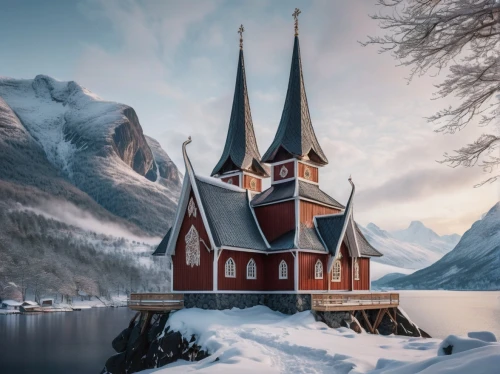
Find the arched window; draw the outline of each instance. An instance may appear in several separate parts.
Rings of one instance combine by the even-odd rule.
[[[288,279],[288,268],[287,263],[283,260],[282,260],[279,265],[279,279]]]
[[[231,278],[235,278],[236,276],[236,268],[234,260],[231,258],[230,258],[226,261],[225,266],[225,277]]]
[[[323,279],[323,265],[320,259],[318,259],[315,265],[315,279]]]
[[[332,277],[332,281],[335,282],[340,282],[341,280],[341,262],[338,258],[337,261],[336,259],[333,266]]]
[[[360,280],[359,269],[360,271],[359,267],[358,258],[355,258],[354,261],[354,279],[356,280]]]
[[[200,244],[199,235],[194,225],[192,225],[185,237],[186,266],[187,265],[192,267],[200,265]]]
[[[248,262],[247,267],[247,279],[256,279],[257,277],[256,268],[256,264],[253,258]]]

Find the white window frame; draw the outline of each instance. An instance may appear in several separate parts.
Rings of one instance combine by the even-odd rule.
[[[321,260],[319,259],[318,259],[315,264],[314,270],[315,272],[315,279],[323,279],[323,264]]]
[[[358,258],[355,258],[354,261],[354,280],[360,280],[360,270],[359,265]]]
[[[234,260],[231,257],[227,259],[225,265],[225,277],[228,278],[236,278],[236,265]]]
[[[248,274],[246,275],[247,279],[257,279],[257,274],[256,263],[254,259],[252,257],[247,264],[246,273]]]
[[[332,282],[341,282],[342,271],[342,267],[340,259],[336,259],[333,266],[332,271]]]
[[[279,279],[288,279],[288,266],[285,260],[282,260],[279,265]]]

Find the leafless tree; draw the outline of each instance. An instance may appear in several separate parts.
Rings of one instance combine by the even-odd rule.
[[[478,166],[491,175],[477,186],[500,180],[500,174],[495,174],[500,166],[500,122],[497,117],[500,111],[500,0],[378,0],[377,4],[383,7],[379,13],[370,17],[379,22],[380,28],[389,32],[385,36],[369,37],[363,46],[374,44],[380,46],[379,53],[390,52],[402,65],[411,67],[409,81],[416,76],[421,76],[435,70],[437,74],[443,69],[448,68],[448,76],[436,88],[435,98],[442,98],[452,95],[459,99],[458,104],[439,111],[426,119],[438,125],[435,131],[454,134],[472,122],[484,127],[491,125],[489,133],[485,133],[473,142],[462,147],[452,154],[444,153],[444,159],[439,161],[453,167],[463,166],[467,167]]]

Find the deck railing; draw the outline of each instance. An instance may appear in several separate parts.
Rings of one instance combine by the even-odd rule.
[[[135,293],[131,294],[127,302],[128,307],[135,310],[154,310],[165,311],[181,309],[184,307],[184,294],[160,293]]]
[[[356,309],[368,309],[388,307],[394,307],[399,305],[399,294],[395,293],[362,293],[358,294],[352,293],[338,293],[334,294],[312,294],[312,309],[315,310],[327,311],[332,310],[349,310],[349,308]]]

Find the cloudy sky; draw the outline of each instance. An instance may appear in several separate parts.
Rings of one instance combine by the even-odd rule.
[[[123,0],[55,1],[28,1],[4,0],[0,16],[0,75],[18,78],[33,78],[38,74],[45,74],[61,80],[74,80],[105,99],[125,103],[135,108],[145,133],[157,139],[177,164],[183,169],[180,147],[189,134],[194,138],[188,150],[197,173],[209,174],[222,152],[229,119],[238,57],[238,26],[244,23],[244,52],[252,115],[261,153],[265,152],[273,138],[279,122],[286,92],[293,42],[293,8],[300,7],[300,41],[305,81],[312,120],[319,140],[330,162],[320,173],[320,182],[323,189],[341,202],[346,201],[350,188],[346,178],[351,174],[358,188],[354,215],[361,224],[374,223],[389,230],[404,228],[413,220],[420,220],[441,234],[462,233],[500,198],[500,183],[474,189],[473,185],[485,178],[478,169],[452,169],[436,162],[443,154],[475,139],[482,131],[473,125],[456,135],[437,134],[424,118],[450,104],[453,100],[431,100],[434,86],[443,76],[418,78],[409,85],[404,78],[409,74],[389,55],[380,55],[374,47],[363,48],[357,42],[380,32],[368,15],[376,12],[375,0],[343,1],[146,1]]]

